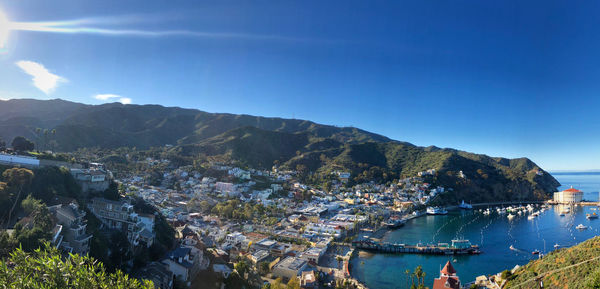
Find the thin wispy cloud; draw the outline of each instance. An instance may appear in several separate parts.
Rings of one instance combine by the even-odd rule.
[[[61,83],[67,82],[67,79],[52,73],[41,64],[33,61],[22,60],[15,63],[24,72],[32,77],[33,85],[39,89],[47,95],[53,92],[57,87]]]
[[[127,97],[123,97],[119,95],[113,94],[98,94],[94,96],[95,99],[104,101],[115,100],[123,104],[130,104],[132,103],[132,99]]]
[[[32,22],[10,22],[10,30],[28,31],[58,33],[77,34],[92,34],[110,36],[160,37],[175,36],[201,38],[226,39],[261,40],[302,42],[313,41],[313,39],[309,39],[276,35],[227,32],[213,32],[183,29],[175,29],[161,30],[147,29],[109,28],[106,26],[111,26],[129,24],[138,25],[151,22],[169,21],[169,18],[151,17],[140,15],[126,15],[124,16],[116,16],[85,18],[81,19],[60,21]],[[154,19],[150,21],[147,19]]]

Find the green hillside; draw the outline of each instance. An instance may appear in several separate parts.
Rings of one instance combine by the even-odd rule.
[[[561,249],[550,253],[539,260],[532,261],[526,265],[518,269],[509,279],[508,284],[503,288],[539,288],[540,281],[544,283],[544,288],[567,288],[571,289],[580,288],[600,288],[600,237],[595,237],[580,244],[574,247]]]
[[[335,169],[352,172],[351,183],[370,181],[387,182],[415,175],[422,170],[435,169],[438,173],[427,181],[455,189],[454,193],[444,196],[444,201],[453,202],[464,199],[471,202],[502,200],[528,200],[545,198],[559,186],[558,182],[550,175],[526,158],[513,159],[497,158],[450,149],[443,149],[435,147],[420,147],[355,128],[324,125],[304,120],[273,118],[217,113],[209,113],[197,110],[155,105],[125,105],[117,103],[92,106],[58,100],[41,101],[24,99],[18,100],[0,101],[0,138],[10,141],[15,136],[22,135],[34,141],[38,149],[70,152],[82,148],[114,149],[121,147],[134,147],[142,150],[169,144],[174,145],[173,152],[192,159],[203,157],[216,157],[256,168],[271,168],[274,164],[291,169],[303,168],[322,177],[330,175]],[[459,177],[461,170],[465,177]]]

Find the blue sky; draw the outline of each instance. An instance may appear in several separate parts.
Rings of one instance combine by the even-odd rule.
[[[0,8],[11,22],[13,28],[0,55],[0,98],[59,98],[93,104],[114,101],[195,108],[212,112],[225,112],[307,119],[321,123],[358,127],[417,145],[449,147],[496,156],[528,157],[548,170],[600,169],[600,80],[599,2],[591,1],[570,5],[568,1],[178,1],[60,1],[0,0]]]

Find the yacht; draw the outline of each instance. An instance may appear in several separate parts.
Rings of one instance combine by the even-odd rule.
[[[561,246],[560,245],[556,243],[554,246],[555,249],[557,249]]]
[[[532,255],[536,255],[540,254],[540,251],[536,249],[536,251],[535,249],[532,253]]]
[[[532,220],[535,219],[536,215],[532,214],[533,215],[529,215],[527,218],[528,220]]]
[[[588,227],[582,224],[580,224],[576,226],[576,229],[583,230],[587,229]]]
[[[389,228],[397,228],[403,226],[406,222],[406,220],[398,218],[391,218],[384,224]]]
[[[507,217],[510,221],[511,220],[516,216],[510,213],[507,215]]]
[[[471,209],[473,208],[471,204],[468,204],[463,201],[465,200],[462,200],[461,205],[460,203],[459,208],[464,209]]]
[[[446,215],[448,212],[445,208],[436,206],[437,207],[427,207],[427,214],[430,215]]]
[[[598,214],[596,214],[595,212],[591,214],[587,213],[589,214],[586,214],[586,218],[589,219],[597,219],[599,217]]]

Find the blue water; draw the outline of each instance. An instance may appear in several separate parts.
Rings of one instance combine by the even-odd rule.
[[[563,206],[553,206],[551,210],[546,211],[533,220],[528,220],[526,215],[518,216],[509,222],[507,216],[494,213],[488,216],[476,211],[452,211],[446,216],[426,216],[411,220],[402,228],[390,232],[384,237],[385,241],[409,244],[447,242],[452,239],[461,238],[469,239],[473,244],[478,244],[483,252],[481,255],[447,256],[403,254],[376,254],[361,252],[352,262],[352,274],[371,288],[406,288],[407,277],[404,272],[408,269],[413,270],[417,265],[422,265],[426,275],[427,286],[432,287],[433,279],[438,277],[440,268],[449,260],[455,260],[454,264],[462,283],[472,282],[477,276],[493,274],[513,267],[518,264],[523,265],[536,256],[530,253],[536,249],[545,252],[551,251],[556,243],[562,246],[572,246],[600,234],[600,219],[587,220],[584,214],[594,212],[600,214],[600,210],[591,210],[595,207],[574,207],[572,213],[562,217],[558,215]],[[554,177],[563,185],[561,189],[573,187],[584,191],[584,199],[597,201],[600,188],[600,174],[558,174]],[[589,226],[589,230],[578,230],[574,228],[580,223]],[[508,249],[511,244],[519,250],[516,251]]]

